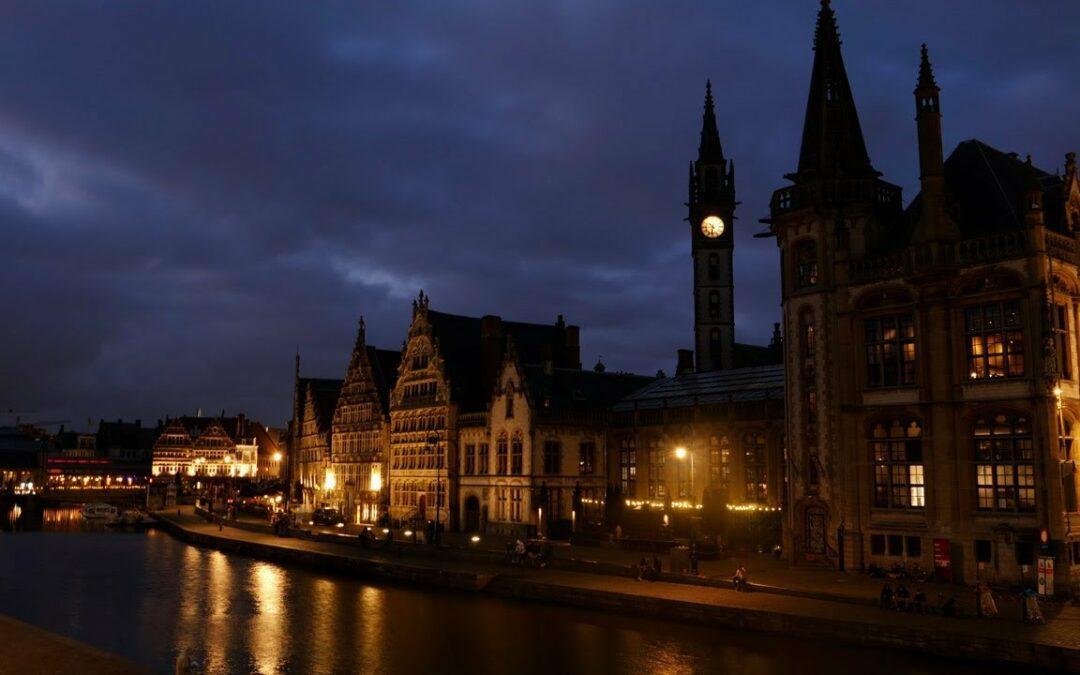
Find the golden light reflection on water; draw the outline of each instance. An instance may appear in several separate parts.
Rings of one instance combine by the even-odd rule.
[[[251,566],[249,587],[255,604],[254,613],[249,623],[249,638],[253,666],[256,672],[263,673],[276,672],[286,664],[287,650],[290,637],[289,630],[289,619],[286,609],[286,576],[279,567],[259,561]]]
[[[324,577],[315,578],[312,587],[311,599],[315,615],[321,618],[312,625],[312,658],[316,663],[324,661],[330,662],[333,656],[337,656],[339,651],[339,637],[338,633],[340,622],[336,615],[339,610],[338,584],[331,580]]]
[[[235,647],[235,622],[230,615],[230,607],[236,590],[233,585],[229,558],[219,551],[209,551],[205,557],[204,567],[206,583],[205,602],[201,610],[204,614],[202,637],[206,648],[206,670],[213,671],[225,668],[228,663],[230,650]]]
[[[178,651],[192,654],[203,647],[202,635],[205,630],[205,618],[200,608],[200,599],[204,594],[204,585],[202,581],[202,562],[205,552],[193,546],[185,546],[184,550],[181,571],[181,591],[179,595],[178,616],[174,641]]]
[[[382,664],[385,658],[384,651],[387,640],[385,614],[387,607],[386,589],[373,586],[363,586],[360,590],[359,604],[360,606],[359,619],[356,623],[359,632],[358,641],[360,648],[357,657],[359,663],[364,664],[368,668],[373,668],[375,664]]]

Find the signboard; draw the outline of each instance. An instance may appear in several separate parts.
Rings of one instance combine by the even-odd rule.
[[[1052,596],[1054,593],[1054,558],[1049,556],[1039,556],[1037,564],[1037,591],[1040,596]]]
[[[952,572],[950,543],[948,539],[935,538],[933,541],[933,552],[934,574],[935,578],[944,582],[951,582],[953,578]]]

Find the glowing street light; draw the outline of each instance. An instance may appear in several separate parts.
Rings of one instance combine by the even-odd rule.
[[[692,505],[694,501],[694,456],[683,446],[679,446],[674,449],[674,455],[678,460],[683,461],[689,456],[690,466],[690,476],[689,497]]]
[[[279,451],[273,454],[272,458],[274,462],[281,462],[283,457],[282,453]]]

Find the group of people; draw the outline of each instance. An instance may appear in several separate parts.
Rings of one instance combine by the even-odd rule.
[[[656,581],[659,577],[662,570],[660,561],[658,557],[654,555],[651,560],[646,557],[642,557],[636,567],[636,576],[637,580]]]
[[[740,564],[737,568],[733,576],[732,581],[734,588],[737,592],[749,592],[750,588],[748,574],[744,565]]]
[[[880,608],[921,613],[937,613],[943,616],[959,616],[958,602],[954,595],[946,599],[942,593],[937,593],[937,602],[935,606],[928,605],[925,593],[921,587],[917,587],[913,596],[903,583],[899,583],[894,590],[891,582],[886,582],[880,593]],[[998,616],[998,607],[990,586],[984,581],[980,581],[974,587],[976,616],[990,618]],[[1044,623],[1044,618],[1039,605],[1037,595],[1034,590],[1027,588],[1021,595],[1021,603],[1022,620],[1026,623]]]
[[[545,541],[531,541],[527,543],[518,538],[513,544],[507,544],[507,557],[512,564],[519,565],[530,563],[544,568],[553,555],[554,550],[551,544]]]

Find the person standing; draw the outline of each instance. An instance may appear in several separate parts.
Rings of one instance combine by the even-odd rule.
[[[979,586],[979,605],[982,616],[991,618],[996,616],[998,612],[992,592],[988,584],[981,582]]]

